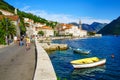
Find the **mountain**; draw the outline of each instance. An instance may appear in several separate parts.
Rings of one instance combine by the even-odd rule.
[[[91,25],[83,23],[82,25],[82,29],[85,30],[87,30],[89,32],[97,32],[101,29],[106,25],[108,24],[105,23],[93,22]],[[69,23],[77,26],[79,26],[79,24],[72,22],[73,23]]]
[[[86,23],[82,24],[82,28],[83,30],[87,30],[89,33],[92,29],[89,24],[84,24]]]
[[[106,24],[107,26],[107,23],[102,23],[94,22],[89,26],[91,27],[93,31],[97,32],[102,29]]]
[[[100,33],[104,35],[120,35],[120,17],[118,17],[118,18],[114,20],[103,28],[97,33]]]

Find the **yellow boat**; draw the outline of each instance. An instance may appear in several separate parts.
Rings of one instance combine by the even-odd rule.
[[[105,64],[106,60],[107,59],[100,59],[97,57],[92,57],[90,58],[86,58],[82,59],[74,60],[70,62],[73,66],[75,68],[83,68],[94,67],[100,65]]]

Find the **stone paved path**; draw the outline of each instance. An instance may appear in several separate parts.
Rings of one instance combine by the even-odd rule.
[[[32,80],[33,78],[35,66],[35,48],[33,44],[31,45],[31,49],[27,51],[26,52],[25,46],[19,46],[14,44],[7,47],[3,48],[0,49],[0,80]]]

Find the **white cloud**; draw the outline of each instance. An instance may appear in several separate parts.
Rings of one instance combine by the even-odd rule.
[[[76,22],[78,23],[79,22],[79,18],[82,22],[83,23],[85,23],[90,24],[94,22],[107,23],[109,23],[111,21],[107,19],[95,19],[91,17],[74,17],[73,15],[61,14],[52,14],[47,12],[43,10],[32,10],[31,11],[30,6],[25,6],[25,7],[21,9],[23,11],[32,13],[43,18],[47,19],[48,20],[55,21],[63,23]]]
[[[26,6],[24,7],[20,10],[25,11],[27,10],[28,12],[28,10],[30,7],[30,6]]]

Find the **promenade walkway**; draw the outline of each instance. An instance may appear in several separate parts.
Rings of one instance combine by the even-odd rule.
[[[0,51],[0,80],[33,80],[35,65],[35,48],[33,44],[31,45],[31,49],[27,51],[26,52],[25,46],[20,46],[16,44],[13,44],[4,48],[1,48]]]
[[[35,73],[34,80],[57,80],[57,78],[54,70],[50,59],[48,55],[45,50],[41,47],[40,42],[39,44],[36,40],[37,57],[37,64]]]

